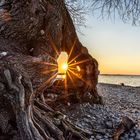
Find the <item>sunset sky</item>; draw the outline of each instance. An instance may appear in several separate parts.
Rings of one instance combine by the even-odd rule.
[[[114,21],[108,20],[104,20],[95,18],[91,15],[88,15],[86,19],[88,20],[86,22],[87,28],[82,27],[81,30],[84,35],[82,35],[78,33],[80,40],[88,49],[91,55],[98,60],[99,64],[99,69],[102,74],[129,74],[140,75],[140,27],[132,26],[130,22],[130,24],[124,24],[119,18]]]

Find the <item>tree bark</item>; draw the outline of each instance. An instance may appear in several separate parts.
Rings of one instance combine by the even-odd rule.
[[[71,89],[75,91],[79,94],[81,101],[88,100],[87,93],[91,94],[92,98],[91,102],[96,103],[101,103],[101,99],[97,92],[96,87],[98,80],[98,63],[88,52],[86,48],[80,43],[76,34],[74,26],[63,0],[2,0],[0,3],[0,103],[3,107],[0,110],[0,121],[4,123],[0,127],[0,139],[4,139],[41,140],[45,139],[50,140],[56,139],[60,140],[67,139],[86,139],[87,135],[86,133],[72,125],[66,117],[61,113],[56,111],[47,105],[48,103],[42,99],[45,97],[47,89],[51,90],[55,89],[54,83],[57,73],[57,59],[61,51],[66,51],[69,56],[69,62],[75,70],[77,65],[81,68],[81,77],[79,78],[75,75],[78,71],[76,70],[71,76],[74,82],[74,84],[67,73],[68,98]],[[61,97],[63,97],[62,93]]]

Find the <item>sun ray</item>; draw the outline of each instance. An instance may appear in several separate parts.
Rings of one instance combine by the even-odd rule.
[[[76,43],[76,39],[73,44],[69,54],[69,59],[74,49]]]
[[[54,43],[52,38],[50,34],[48,32],[48,38],[50,42],[52,47],[58,56],[59,56],[59,52],[55,44]]]
[[[50,58],[51,58],[56,62],[57,62],[56,58],[55,58],[48,53],[46,52],[44,53],[50,56]]]
[[[69,71],[67,71],[67,74],[71,81],[74,87],[75,88],[76,88],[75,83],[72,77],[73,76],[71,76]]]
[[[71,66],[69,67],[81,64],[89,61],[89,59],[84,59],[86,60],[82,60],[68,65]]]
[[[44,70],[42,73],[44,74],[48,74],[52,72],[57,71],[57,68],[53,68],[55,69],[48,70]]]
[[[42,64],[54,66],[58,67],[58,65],[53,63],[45,62],[39,62]]]
[[[76,59],[81,55],[81,53],[77,55],[72,59],[72,60],[68,62],[69,65]]]
[[[72,67],[70,67],[69,65],[69,69],[77,71],[78,69],[75,67],[70,66]]]
[[[64,82],[65,94],[69,93],[68,92],[68,86],[67,82],[67,78],[66,76]]]
[[[48,80],[43,82],[43,84],[36,90],[39,91],[44,90],[46,87],[47,85],[48,87],[52,85],[53,81],[50,81],[54,78],[55,80],[55,76],[56,77],[58,73],[57,73],[53,75],[48,79]]]
[[[86,83],[87,83],[83,78],[79,76],[74,72],[72,70],[68,69],[68,71],[69,71],[75,76],[79,79]]]

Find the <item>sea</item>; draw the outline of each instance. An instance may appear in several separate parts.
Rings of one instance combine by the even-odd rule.
[[[121,85],[122,83],[127,86],[140,87],[140,75],[99,75],[99,83],[103,83],[114,84]]]

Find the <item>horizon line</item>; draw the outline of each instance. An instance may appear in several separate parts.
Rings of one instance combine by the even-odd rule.
[[[102,73],[98,75],[106,75],[119,76],[140,76],[140,74],[113,74],[109,73],[111,74]]]

